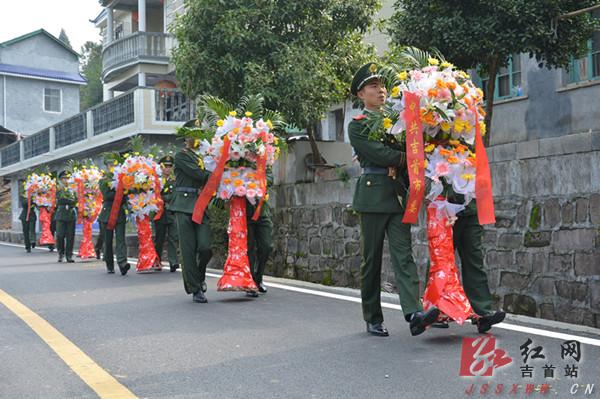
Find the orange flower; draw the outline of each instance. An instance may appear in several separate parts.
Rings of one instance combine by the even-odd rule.
[[[135,177],[126,175],[127,176],[123,176],[123,183],[126,188],[130,188],[134,183],[134,178]]]
[[[231,177],[239,177],[239,172],[234,172],[236,171],[230,173]]]
[[[225,184],[229,184],[231,183],[231,179],[227,178],[225,178],[224,180],[223,178],[223,183]]]
[[[447,84],[441,79],[437,79],[436,82],[436,87],[437,87],[441,89],[447,88]]]
[[[251,133],[252,130],[251,126],[246,126],[243,128],[243,132],[247,134]]]
[[[449,81],[450,82],[446,82],[447,89],[448,88],[452,90],[455,90],[457,86],[455,82]]]
[[[450,156],[449,158],[448,156],[448,162],[452,164],[455,164],[459,162],[459,159],[458,158],[454,156]]]
[[[448,157],[453,155],[453,152],[449,150],[442,148],[441,148],[439,152],[441,156]]]
[[[437,124],[436,122],[432,111],[424,110],[426,109],[421,108],[420,111],[421,121],[431,126],[435,126]]]
[[[430,97],[434,97],[434,98],[438,96],[438,94],[439,94],[437,89],[433,89],[433,88],[428,90],[428,96]]]
[[[257,186],[257,184],[253,182],[251,182],[248,184],[248,188],[255,189]]]
[[[235,179],[237,180],[234,180],[233,184],[235,187],[239,187],[243,185],[244,184],[243,180],[239,179]]]
[[[455,149],[457,153],[461,154],[465,152],[465,151],[469,149],[465,146],[461,144],[458,144]]]

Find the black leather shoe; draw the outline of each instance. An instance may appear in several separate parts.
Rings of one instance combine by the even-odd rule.
[[[447,329],[449,328],[449,324],[448,321],[444,320],[443,321],[437,322],[432,323],[431,326],[432,328]]]
[[[127,273],[130,268],[130,266],[128,262],[125,266],[119,266],[120,271],[123,276],[127,274]]]
[[[26,252],[29,253],[31,253],[31,248],[26,248]]]
[[[378,336],[386,337],[389,336],[389,333],[383,322],[379,323],[368,323],[367,321],[366,326],[367,332],[373,335]]]
[[[48,248],[50,252],[54,252],[54,248],[55,250],[54,246],[49,246],[49,248]]]
[[[193,302],[200,303],[207,303],[207,299],[202,290],[199,291],[193,294]]]
[[[410,321],[410,331],[413,336],[419,335],[425,331],[427,326],[428,326],[435,322],[440,313],[439,309],[433,307],[426,312],[419,311],[412,314]]]
[[[108,269],[107,272],[109,274],[114,274],[115,273],[114,269]]]
[[[174,265],[170,265],[170,272],[174,272],[179,268],[179,264],[172,264]]]
[[[252,297],[254,298],[259,296],[258,292],[254,291],[247,291],[245,296]]]
[[[36,246],[35,242],[31,243],[31,248],[35,248]]]
[[[202,282],[201,289],[201,290],[203,293],[207,292],[207,287],[206,282]]]
[[[58,260],[59,264],[61,262],[63,262],[63,256],[61,255],[59,255]]]
[[[73,259],[69,257],[68,257],[66,261],[68,263],[75,263],[74,259]]]
[[[101,255],[100,251],[95,251],[96,253],[96,259],[99,259],[97,260],[101,259]]]
[[[476,322],[477,328],[479,333],[485,333],[490,330],[493,325],[502,322],[507,314],[502,310],[497,311],[480,317]]]
[[[267,293],[267,289],[265,285],[261,282],[258,285],[258,290],[259,292],[265,294],[263,293]]]

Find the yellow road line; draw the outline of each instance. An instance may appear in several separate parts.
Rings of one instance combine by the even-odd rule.
[[[137,398],[133,393],[102,368],[74,344],[51,325],[16,299],[0,289],[0,302],[28,325],[73,371],[92,389],[102,398],[109,398],[122,399]]]

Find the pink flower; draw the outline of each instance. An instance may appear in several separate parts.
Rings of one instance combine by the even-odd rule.
[[[219,198],[224,200],[229,199],[230,195],[228,191],[226,190],[222,190],[219,194]]]
[[[422,72],[417,70],[412,70],[414,71],[410,71],[410,73],[409,73],[412,79],[416,81],[420,80],[424,77],[423,76]]]
[[[441,161],[436,164],[435,171],[438,177],[439,176],[444,176],[448,175],[450,171],[448,162]]]
[[[253,198],[256,197],[257,193],[255,189],[248,189],[246,192],[246,196],[249,198]]]
[[[236,196],[245,196],[246,194],[246,188],[243,186],[238,186],[240,187],[236,187],[235,192],[234,192]]]

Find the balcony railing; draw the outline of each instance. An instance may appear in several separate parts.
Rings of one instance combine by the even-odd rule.
[[[195,117],[195,104],[178,90],[170,89],[136,88],[119,96],[29,136],[22,140],[9,145],[0,150],[0,176],[14,173],[53,160],[76,156],[84,146],[86,151],[138,134],[174,134],[176,127]]]
[[[111,73],[117,70],[121,67],[127,66],[137,62],[151,62],[165,63],[169,61],[170,55],[170,51],[175,44],[175,38],[170,34],[159,32],[135,32],[133,34],[109,43],[103,50],[103,78],[105,78]]]

